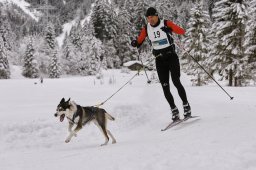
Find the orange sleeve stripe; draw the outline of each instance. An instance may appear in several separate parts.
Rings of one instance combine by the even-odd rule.
[[[172,22],[168,20],[167,22],[167,26],[171,28],[173,32],[177,34],[184,35],[185,34],[185,30]]]
[[[147,36],[147,32],[145,27],[143,27],[137,39],[139,45],[143,43],[143,42]]]

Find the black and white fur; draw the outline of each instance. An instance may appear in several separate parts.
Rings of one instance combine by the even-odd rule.
[[[74,101],[70,101],[70,97],[66,102],[64,98],[63,97],[57,107],[57,112],[53,115],[56,117],[60,116],[60,121],[62,122],[66,116],[67,120],[68,118],[69,126],[68,128],[69,134],[65,141],[66,143],[70,142],[71,138],[74,136],[76,136],[78,131],[81,130],[84,125],[90,122],[94,122],[97,126],[102,132],[105,138],[105,143],[101,144],[103,145],[107,145],[110,136],[112,140],[112,144],[116,143],[116,140],[112,134],[107,128],[107,119],[114,121],[114,117],[107,113],[104,109],[96,107],[90,106],[92,107],[83,107],[79,105],[77,105]],[[72,127],[73,127],[75,123],[77,125],[74,129],[73,131]]]

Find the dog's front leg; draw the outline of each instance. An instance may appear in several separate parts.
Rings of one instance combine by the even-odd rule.
[[[77,132],[83,127],[81,125],[77,125],[77,126],[73,132],[71,128],[71,130],[70,134],[68,136],[65,141],[66,143],[70,142],[71,138],[74,136],[76,136]]]
[[[74,123],[70,122],[69,123],[68,132],[71,133],[72,132],[72,128],[74,125]],[[76,136],[78,135],[74,134],[75,137],[78,137]]]

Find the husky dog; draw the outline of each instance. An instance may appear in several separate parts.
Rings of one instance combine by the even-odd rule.
[[[112,144],[116,143],[116,141],[114,137],[111,133],[107,128],[107,119],[114,121],[114,117],[107,113],[104,109],[96,107],[90,106],[92,107],[83,107],[79,105],[77,105],[74,101],[70,101],[70,97],[66,102],[64,98],[63,97],[57,107],[57,112],[53,115],[56,117],[60,116],[60,122],[62,122],[66,116],[67,120],[68,118],[69,126],[68,128],[69,134],[65,141],[66,143],[70,142],[71,138],[76,135],[79,130],[85,125],[90,122],[93,121],[102,132],[105,137],[105,143],[100,146],[107,145],[107,144],[109,140],[108,134],[110,136],[112,140]],[[77,125],[75,129],[73,131],[72,128],[75,124]]]

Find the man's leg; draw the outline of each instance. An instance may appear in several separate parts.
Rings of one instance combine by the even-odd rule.
[[[173,97],[170,91],[169,80],[169,71],[168,64],[167,62],[169,61],[166,61],[160,58],[157,58],[156,61],[156,67],[159,79],[162,86],[162,87],[165,97],[169,104],[172,110],[173,109],[176,107]]]
[[[171,73],[172,81],[175,87],[177,88],[178,92],[178,93],[180,97],[183,102],[183,104],[187,104],[188,102],[185,90],[183,86],[180,81],[180,65],[178,57],[176,53],[174,53],[169,57],[171,57],[171,61],[169,63]]]
[[[170,63],[170,67],[172,79],[173,83],[177,89],[178,91],[178,93],[183,102],[184,113],[184,117],[188,117],[191,116],[191,108],[188,102],[185,90],[183,86],[180,81],[180,66],[178,57],[176,53],[175,53],[173,54],[172,55],[172,59]]]

